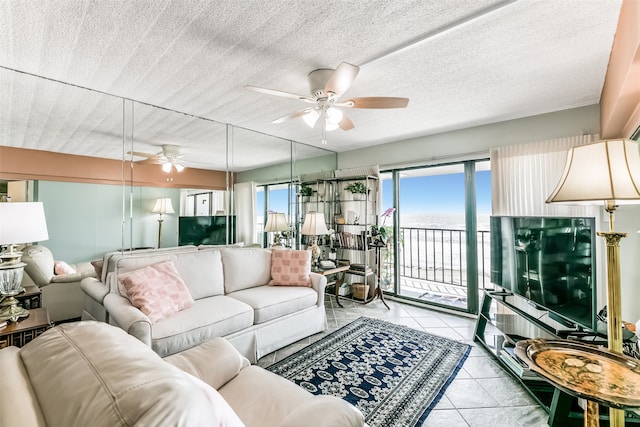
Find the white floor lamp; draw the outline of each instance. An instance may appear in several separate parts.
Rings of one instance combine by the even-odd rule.
[[[607,297],[608,347],[610,351],[622,353],[622,326],[620,268],[620,240],[628,234],[614,231],[614,212],[619,203],[640,203],[640,154],[638,142],[626,139],[606,140],[569,149],[564,172],[556,188],[548,198],[547,203],[561,202],[568,203],[603,203],[609,215],[609,231],[596,233],[605,240],[607,257]],[[610,426],[624,426],[624,411],[610,408]],[[586,411],[592,417],[598,416],[598,403],[589,402]]]
[[[172,203],[170,198],[158,198],[152,211],[152,213],[159,213],[158,224],[158,237],[157,248],[159,249],[161,246],[161,232],[163,220],[162,215],[165,214],[170,214],[175,213],[173,208]]]

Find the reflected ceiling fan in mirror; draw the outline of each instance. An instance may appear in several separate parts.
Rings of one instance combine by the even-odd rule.
[[[340,108],[348,108],[373,109],[406,108],[410,99],[395,97],[360,97],[341,100],[342,95],[347,91],[355,79],[359,71],[359,67],[343,62],[335,70],[329,69],[318,69],[309,73],[308,78],[311,92],[310,96],[302,95],[249,85],[244,85],[245,89],[272,95],[295,99],[314,105],[275,120],[271,123],[282,123],[292,118],[302,117],[306,124],[313,128],[320,121],[322,128],[322,143],[326,145],[326,132],[340,128],[346,131],[354,128],[353,122]]]
[[[134,156],[143,157],[147,159],[138,161],[135,163],[144,164],[158,164],[162,165],[162,170],[167,173],[170,173],[173,167],[178,172],[182,172],[186,167],[178,161],[183,157],[180,152],[180,146],[173,144],[164,144],[162,147],[162,151],[156,154],[151,154],[132,151],[126,153]]]

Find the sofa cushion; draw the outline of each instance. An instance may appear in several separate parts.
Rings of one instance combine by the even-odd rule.
[[[231,293],[226,296],[246,303],[254,309],[254,322],[257,324],[263,323],[316,305],[318,296],[317,292],[311,288],[303,287],[291,287],[261,286]]]
[[[258,248],[225,248],[221,250],[224,273],[224,287],[227,294],[235,291],[268,284],[271,277],[271,251],[266,249]]]
[[[221,256],[219,250],[207,250],[176,254],[175,260],[175,264],[190,292],[192,297],[195,299],[224,294],[224,280]]]
[[[221,337],[252,326],[254,321],[254,311],[252,307],[238,300],[224,296],[215,296],[196,300],[190,308],[177,313],[169,319],[162,320],[153,325],[151,343],[153,349],[163,357],[189,348],[215,337]]]
[[[223,427],[245,427],[244,425],[238,416],[220,394],[218,391],[197,377],[187,373],[185,373],[193,382],[197,388],[203,392],[213,407],[218,418],[218,426]]]
[[[247,427],[258,426],[277,426],[296,408],[308,401],[313,400],[314,396],[291,381],[256,366],[249,366],[241,371],[234,379],[218,390]],[[313,420],[309,419],[304,425],[313,425]],[[247,390],[251,390],[250,394]]]
[[[217,416],[207,398],[181,370],[166,363],[148,347],[119,328],[99,322],[86,321],[63,324],[47,331],[20,350],[20,355],[38,400],[48,427],[89,426],[100,427],[147,425],[202,426],[215,424]]]
[[[173,262],[169,260],[147,266],[142,268],[118,275],[118,279],[123,285],[132,304],[141,310],[151,321],[155,323],[191,306],[194,301]]]
[[[272,250],[271,273],[271,280],[268,285],[277,286],[304,286],[311,287],[311,282],[310,276],[311,270],[311,252],[304,250]]]

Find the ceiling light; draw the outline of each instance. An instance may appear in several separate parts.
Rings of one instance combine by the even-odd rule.
[[[314,127],[320,115],[317,110],[313,109],[303,116],[303,119],[308,126],[312,128]]]
[[[162,170],[166,173],[172,172],[171,171],[172,166],[170,162],[165,162],[167,163],[162,164]]]
[[[329,107],[326,111],[327,121],[330,122],[337,124],[342,120],[343,116],[343,115],[342,111],[334,107]]]
[[[327,131],[331,131],[335,130],[339,127],[338,123],[333,122],[329,120],[328,116],[325,121],[326,132]]]
[[[184,170],[184,166],[180,165],[182,164],[176,163],[173,165],[178,173],[182,172]]]

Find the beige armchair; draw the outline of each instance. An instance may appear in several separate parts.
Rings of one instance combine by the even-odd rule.
[[[85,262],[71,265],[75,273],[56,275],[54,271],[55,263],[54,256],[47,247],[40,245],[32,245],[23,249],[22,261],[26,263],[25,272],[41,290],[42,306],[48,309],[50,320],[56,322],[73,319],[78,319],[82,316],[84,294],[80,287],[81,280],[87,277],[96,277],[94,266],[89,262]]]

